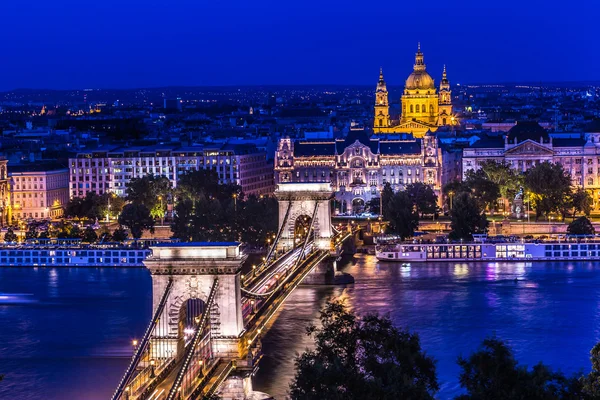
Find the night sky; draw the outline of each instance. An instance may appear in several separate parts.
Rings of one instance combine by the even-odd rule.
[[[388,1],[286,0],[269,1],[209,0],[54,0],[3,0],[0,4],[0,90],[19,88],[124,88],[179,85],[343,84],[376,84],[379,67],[383,67],[389,85],[401,85],[411,71],[418,40],[422,45],[428,70],[438,83],[445,62],[451,83],[570,81],[600,80],[600,0],[524,0],[481,1],[467,0]]]

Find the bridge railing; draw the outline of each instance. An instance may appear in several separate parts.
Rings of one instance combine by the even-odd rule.
[[[133,392],[133,388],[128,387],[129,382],[133,380],[134,375],[136,371],[143,372],[148,367],[154,368],[154,365],[149,364],[142,368],[142,371],[139,371],[140,364],[143,360],[148,358],[148,352],[151,336],[160,319],[173,285],[173,280],[170,278],[161,297],[160,301],[141,341],[138,345],[135,351],[131,361],[125,373],[112,397],[112,400],[118,400],[125,392],[127,397],[129,397],[130,392]]]
[[[240,341],[240,351],[242,355],[246,356],[255,343],[257,338],[262,332],[266,325],[273,317],[277,311],[287,298],[313,268],[317,264],[329,256],[329,251],[323,250],[315,249],[299,266],[290,276],[290,279],[278,287],[268,298],[264,300],[262,307],[260,308],[249,322],[247,329]]]
[[[200,375],[204,372],[203,368],[205,363],[210,360],[212,361],[210,329],[210,316],[214,303],[219,283],[218,276],[214,281],[206,303],[205,311],[202,316],[197,326],[192,339],[186,349],[181,366],[167,396],[167,400],[174,400],[176,396],[185,398],[194,392],[199,384],[203,381]]]

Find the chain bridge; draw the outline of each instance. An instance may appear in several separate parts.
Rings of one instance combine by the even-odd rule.
[[[178,243],[152,247],[152,254],[144,263],[152,275],[153,303],[152,317],[142,338],[135,343],[135,350],[130,363],[113,395],[112,400],[176,400],[209,398],[215,394],[224,399],[252,399],[252,377],[262,356],[261,339],[277,312],[294,289],[311,275],[332,275],[335,271],[335,263],[343,251],[352,249],[357,231],[349,225],[337,231],[332,225],[330,204],[333,194],[329,183],[291,183],[279,185],[275,194],[279,202],[279,227],[274,241],[261,265],[253,266],[249,273],[242,275],[242,265],[247,257],[240,249],[240,243],[232,242]]]

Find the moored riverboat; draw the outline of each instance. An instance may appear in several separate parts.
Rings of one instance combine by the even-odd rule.
[[[575,260],[600,260],[600,242],[554,242],[542,241],[536,242],[462,243],[381,243],[376,246],[376,256],[379,260],[403,262],[448,261],[515,261],[526,260],[530,261]]]

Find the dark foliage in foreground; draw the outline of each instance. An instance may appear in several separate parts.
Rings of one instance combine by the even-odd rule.
[[[341,302],[329,302],[322,311],[320,318],[322,327],[309,326],[307,333],[315,338],[315,349],[307,351],[295,359],[296,374],[290,386],[290,398],[297,399],[432,399],[439,388],[436,376],[434,360],[423,353],[417,335],[395,328],[389,318],[369,315],[360,318],[349,312]]]

